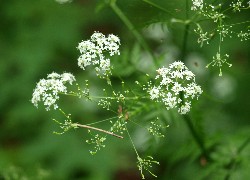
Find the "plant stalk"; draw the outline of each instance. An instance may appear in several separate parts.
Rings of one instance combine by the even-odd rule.
[[[226,165],[226,169],[230,170],[229,171],[227,175],[225,176],[224,180],[229,180],[231,175],[230,171],[236,166],[237,162],[237,157],[243,150],[244,149],[245,149],[250,142],[250,137],[248,137],[237,150],[236,155],[237,156],[232,157],[231,161]]]
[[[123,22],[127,27],[133,34],[139,43],[144,49],[148,51],[151,56],[153,60],[154,65],[157,69],[159,66],[159,64],[157,60],[153,54],[153,53],[147,44],[144,39],[141,35],[136,29],[129,19],[128,19],[118,6],[117,7],[116,2],[115,0],[111,0],[109,4],[111,8],[116,14]]]
[[[193,137],[195,141],[199,147],[202,153],[202,154],[207,160],[210,159],[209,155],[205,146],[204,143],[203,139],[200,137],[195,128],[189,115],[183,115],[183,117],[187,125],[189,130]]]
[[[75,126],[85,128],[94,130],[108,134],[116,137],[119,138],[123,139],[123,137],[119,135],[112,133],[112,132],[101,129],[86,125],[78,124],[79,123],[74,123],[73,126]]]
[[[190,115],[186,115],[188,114],[184,115],[183,116],[183,117],[186,123],[188,128],[194,139],[196,143],[199,147],[201,151],[203,156],[207,159],[210,159],[206,148],[203,140],[200,136],[196,129],[195,128],[192,122]],[[185,60],[187,53],[187,45],[189,33],[190,24],[188,20],[188,10],[189,6],[188,4],[188,0],[186,0],[186,19],[187,19],[184,30],[184,34],[182,47],[181,58],[182,61],[185,62]],[[181,93],[180,97],[182,101],[183,103],[184,101],[184,99],[182,94]]]

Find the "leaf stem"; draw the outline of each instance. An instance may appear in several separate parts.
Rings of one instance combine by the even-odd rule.
[[[174,17],[174,15],[169,11],[168,11],[160,6],[148,0],[144,0],[142,1],[162,11],[166,13],[167,14],[168,14]]]
[[[127,27],[133,34],[139,43],[144,49],[148,51],[151,56],[153,60],[153,62],[156,68],[160,67],[159,66],[159,64],[157,60],[153,54],[153,53],[149,47],[140,33],[139,33],[131,22],[125,15],[117,5],[115,0],[110,0],[110,2],[109,4],[111,8],[116,14],[123,22]]]
[[[137,156],[138,157],[140,157],[136,149],[131,136],[126,125],[125,126],[126,130],[130,140],[132,144],[133,148],[134,149]]]
[[[181,59],[183,62],[186,56],[187,48],[187,44],[189,32],[190,24],[185,24],[184,34],[183,43],[181,57]]]
[[[86,125],[79,124],[77,123],[73,123],[75,124],[71,124],[76,127],[80,127],[94,130],[102,132],[116,137],[119,138],[123,139],[123,137],[119,135],[115,134],[112,132],[101,129],[94,127]]]
[[[187,126],[195,141],[199,147],[202,153],[202,155],[204,155],[206,159],[210,159],[206,148],[203,140],[200,136],[198,132],[196,130],[192,122],[190,115],[186,114],[182,116],[183,117],[187,125]],[[183,41],[182,48],[181,56],[181,60],[184,62],[186,57],[187,51],[187,46],[189,31],[190,25],[191,24],[187,23],[185,25]],[[188,10],[189,6],[188,4],[188,0],[186,0],[186,19],[189,19],[188,18]],[[184,102],[184,99],[182,94],[180,94],[180,99],[181,97],[182,102]],[[185,21],[189,22],[187,20]]]
[[[184,61],[186,55],[187,49],[188,36],[189,34],[190,22],[188,20],[189,17],[188,12],[189,5],[188,4],[188,0],[186,0],[186,21],[184,21],[189,23],[185,23],[184,34],[183,42],[182,47],[181,60]]]
[[[196,130],[189,115],[183,115],[183,117],[195,141],[201,150],[202,154],[207,160],[210,159],[209,155],[205,146],[203,140],[199,135]]]
[[[225,180],[229,180],[231,175],[230,170],[231,170],[234,168],[237,162],[237,157],[243,150],[244,149],[245,149],[250,142],[250,137],[248,137],[241,145],[237,150],[236,155],[232,157],[232,158],[228,164],[226,165],[226,169],[228,169],[229,171],[225,178],[223,179]]]
[[[110,99],[112,100],[124,98],[124,99],[131,100],[147,99],[151,98],[150,97],[146,96],[140,96],[142,97],[138,96],[134,95],[136,96],[126,96],[122,97],[108,96],[92,96],[88,95],[90,96],[81,96],[84,97],[91,99]],[[70,93],[60,93],[60,94],[68,96],[73,96],[78,97],[80,96],[76,93],[72,93],[74,92]]]

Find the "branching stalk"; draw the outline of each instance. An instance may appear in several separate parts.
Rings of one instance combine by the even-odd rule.
[[[209,155],[205,146],[204,143],[203,139],[200,137],[195,128],[189,115],[183,115],[183,116],[188,127],[195,141],[199,147],[202,153],[202,154],[207,160],[210,159]]]
[[[112,133],[112,132],[101,129],[86,125],[78,124],[79,123],[75,123],[71,125],[75,126],[85,128],[94,130],[108,134],[116,137],[119,138],[123,139],[123,137],[119,135]]]
[[[232,169],[236,166],[237,161],[237,157],[247,146],[250,142],[250,137],[248,137],[237,150],[236,155],[237,156],[232,157],[231,161],[226,165],[226,167],[229,171],[229,172],[224,179],[225,180],[229,180],[231,175],[231,173],[230,173]]]
[[[167,14],[171,15],[173,17],[175,16],[169,11],[168,11],[160,6],[156,4],[155,3],[148,0],[144,0],[142,1],[150,5],[151,6],[152,6],[166,13]]]
[[[202,153],[205,157],[206,159],[210,159],[206,148],[203,140],[198,133],[193,124],[191,118],[188,114],[184,115],[183,116],[183,117],[187,125],[187,126],[195,141],[199,147]],[[182,47],[181,58],[184,63],[185,59],[187,52],[187,46],[189,31],[190,25],[188,22],[186,25],[185,23],[184,35]],[[188,0],[186,0],[186,17],[188,20]],[[183,103],[184,101],[184,99],[182,95],[179,95]]]
[[[123,22],[127,27],[133,34],[142,47],[149,52],[153,60],[153,62],[156,68],[160,67],[159,66],[159,64],[157,60],[153,54],[153,53],[147,44],[144,39],[136,29],[129,19],[127,18],[121,10],[116,4],[116,2],[115,0],[111,0],[110,3],[109,2],[111,8],[116,14]]]

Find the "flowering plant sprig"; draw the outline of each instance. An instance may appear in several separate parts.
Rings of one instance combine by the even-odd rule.
[[[70,120],[68,118],[63,122],[56,121],[63,130],[63,133],[75,127],[82,127],[87,128],[91,138],[85,142],[95,146],[93,150],[89,153],[94,154],[104,147],[109,134],[116,136],[122,135],[126,138],[125,130],[136,152],[137,160],[137,166],[141,174],[142,178],[145,178],[144,171],[148,171],[150,174],[156,177],[151,171],[152,165],[160,164],[150,156],[146,156],[146,158],[142,158],[138,153],[128,130],[128,125],[135,124],[140,121],[146,119],[144,109],[152,109],[160,104],[164,104],[164,107],[168,110],[173,109],[177,109],[187,123],[189,129],[201,151],[205,161],[210,160],[210,152],[207,148],[203,139],[192,125],[192,120],[188,114],[191,109],[192,102],[199,97],[202,93],[201,87],[196,84],[194,74],[181,62],[175,62],[166,68],[164,67],[157,69],[157,76],[149,82],[143,82],[144,86],[140,87],[145,91],[136,92],[130,89],[127,91],[117,91],[110,85],[111,91],[104,89],[104,96],[93,96],[89,88],[75,92],[67,92],[68,95],[72,95],[90,100],[106,110],[115,113],[115,117],[100,121],[99,122],[109,121],[111,124],[108,131],[103,130],[86,125],[81,125]],[[237,37],[242,41],[249,40],[249,21],[242,22],[238,22],[234,24],[229,23],[231,15],[250,8],[250,1],[246,0],[218,1],[208,2],[201,0],[186,0],[186,6],[185,19],[179,20],[173,18],[171,22],[181,22],[185,27],[182,51],[181,52],[181,60],[186,60],[188,50],[188,35],[193,24],[195,34],[197,34],[200,46],[208,46],[215,39],[218,48],[214,56],[211,56],[211,62],[205,67],[217,66],[219,69],[219,76],[222,76],[222,68],[224,65],[233,66],[229,61],[229,57],[223,49],[223,44],[228,38]],[[107,79],[108,84],[111,84],[112,69],[116,67],[112,62],[112,55],[120,55],[119,48],[120,42],[117,36],[113,42],[106,36],[96,31],[89,40],[82,41],[77,47],[80,51],[81,55],[78,59],[78,65],[83,70],[91,68],[87,66],[94,66],[97,76],[101,78]],[[140,45],[153,57],[155,66],[160,67],[159,59],[155,57],[153,53],[137,29],[122,10],[118,6],[115,0],[105,1],[134,35]],[[160,137],[165,137],[161,130],[163,128],[158,120],[143,124],[143,128],[145,129],[152,135]],[[176,16],[163,7],[157,5],[156,3],[149,0],[143,1],[158,9],[163,11],[169,15]],[[235,27],[240,24],[247,24],[246,28],[239,31]],[[144,118],[140,119],[136,122],[133,121],[140,112]],[[181,8],[179,12],[185,12]],[[191,7],[188,1],[192,2]],[[99,131],[97,134],[93,130]],[[113,47],[109,47],[113,43]],[[146,98],[146,102],[142,101]],[[148,103],[152,101],[156,103]],[[105,132],[104,136],[101,132]],[[68,0],[61,0],[62,2]],[[205,23],[208,22],[209,26]],[[117,133],[116,135],[111,133]]]
[[[241,22],[229,24],[225,22],[231,17],[230,11],[234,13],[240,12],[242,10],[246,10],[250,9],[249,2],[242,0],[238,0],[232,1],[229,5],[221,3],[216,2],[210,3],[203,2],[203,0],[192,0],[191,10],[195,13],[191,18],[191,22],[197,25],[197,28],[194,28],[194,32],[199,36],[198,42],[202,48],[205,41],[207,45],[213,39],[217,33],[219,37],[219,41],[218,50],[211,63],[206,66],[208,68],[212,63],[212,66],[218,66],[220,71],[218,76],[222,76],[222,64],[226,64],[231,68],[232,64],[227,62],[229,58],[229,55],[225,55],[223,59],[219,57],[223,56],[221,52],[221,48],[223,44],[224,39],[228,37],[231,38],[234,36],[240,38],[241,41],[245,40],[249,40],[249,30],[245,31],[247,32],[242,31],[238,32],[233,30],[234,27],[241,24],[249,24],[249,21]],[[216,28],[209,31],[204,31],[201,24],[207,21],[211,21],[215,23]]]
[[[118,37],[114,35],[110,35],[106,36],[98,32],[94,33],[89,40],[80,42],[78,46],[81,55],[78,59],[78,66],[84,70],[88,65],[94,65],[98,77],[106,79],[110,82],[108,85],[109,91],[103,88],[104,95],[100,96],[92,95],[89,85],[88,80],[85,81],[85,87],[82,91],[75,78],[71,73],[65,73],[61,74],[53,73],[49,74],[46,79],[39,80],[33,93],[32,102],[37,108],[39,101],[43,103],[48,111],[52,106],[54,110],[58,110],[63,115],[64,121],[53,119],[59,126],[63,132],[53,132],[56,134],[61,135],[72,129],[76,129],[83,128],[88,129],[91,138],[86,140],[86,143],[94,145],[94,149],[89,151],[93,155],[106,146],[104,142],[108,139],[108,135],[123,139],[124,132],[126,132],[132,144],[137,156],[137,165],[144,179],[143,171],[146,170],[152,175],[156,177],[150,170],[153,164],[160,164],[150,156],[144,159],[139,156],[128,129],[127,124],[131,122],[138,125],[138,123],[133,121],[133,118],[142,111],[132,107],[136,101],[136,105],[143,106],[147,106],[143,100],[146,99],[164,103],[167,110],[177,107],[180,114],[186,114],[190,111],[192,99],[198,99],[202,92],[201,87],[195,83],[195,76],[182,62],[178,61],[170,64],[168,68],[162,67],[157,70],[157,75],[153,81],[149,81],[146,85],[140,87],[140,93],[134,91],[133,89],[125,88],[124,81],[122,81],[122,90],[117,91],[113,88],[109,78],[112,74],[112,67],[110,63],[110,57],[116,54],[120,54],[119,49],[120,41]],[[80,124],[71,120],[71,114],[67,114],[59,107],[58,102],[60,95],[74,96],[88,100],[95,103],[110,112],[115,112],[116,116],[112,118],[89,124]],[[161,131],[163,127],[158,122],[158,117],[156,121],[152,121],[142,127],[151,135],[159,137],[166,137]],[[111,123],[109,130],[94,127],[91,125],[107,121]],[[77,87],[75,91],[68,91],[67,84]],[[115,111],[113,105],[116,104]]]

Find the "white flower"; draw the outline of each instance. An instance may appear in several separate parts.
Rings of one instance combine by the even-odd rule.
[[[161,67],[163,68],[158,68],[160,69],[156,70],[157,71],[159,75],[164,76],[168,74],[169,73],[169,69],[164,67]],[[158,75],[157,77],[159,77]]]
[[[188,70],[185,70],[183,73],[185,77],[186,75],[186,80],[190,80],[195,78],[195,75],[193,74],[194,73]]]
[[[186,98],[191,97],[193,99],[197,94],[198,96],[201,95],[202,91],[200,87],[201,86],[198,86],[195,82],[191,82],[193,83],[187,84],[187,87],[185,87],[184,92],[185,92],[184,97]]]
[[[43,101],[45,106],[46,106],[46,110],[50,110],[51,105],[52,106],[56,109],[58,108],[58,104],[57,106],[56,102],[59,98],[59,93],[67,93],[67,88],[64,83],[68,83],[72,85],[72,84],[75,80],[75,77],[70,73],[66,73],[60,74],[62,75],[52,72],[54,73],[48,74],[47,79],[42,79],[37,83],[36,88],[35,88],[33,93],[31,102],[37,107],[38,107],[38,103],[41,101]]]
[[[182,105],[181,106],[178,110],[179,113],[181,114],[185,114],[189,112],[191,107],[191,103],[190,102],[186,102]]]
[[[192,4],[191,10],[195,10],[193,11],[198,10],[202,10],[203,8],[203,0],[192,0],[193,6]]]
[[[162,82],[161,80],[160,84],[163,85],[169,86],[167,85],[170,84],[174,81],[170,80],[172,79],[166,76],[162,76]]]
[[[156,99],[160,97],[160,87],[156,87],[155,86],[149,91],[150,97],[150,99],[153,99],[151,100]]]
[[[178,108],[178,112],[181,114],[185,114],[189,112],[191,107],[191,99],[197,98],[201,95],[202,91],[200,86],[196,84],[195,79],[195,75],[187,68],[183,62],[177,61],[171,64],[170,63],[169,68],[162,67],[155,71],[159,74],[155,77],[156,81],[156,85],[152,86],[153,83],[151,82],[148,83],[148,88],[144,88],[149,94],[151,100],[155,100],[157,102],[163,102],[168,110],[174,108]],[[157,87],[157,83],[159,84]]]
[[[78,59],[78,66],[84,70],[85,70],[86,67],[90,65],[94,65],[95,67],[96,72],[99,77],[106,77],[110,75],[111,75],[111,70],[112,68],[110,64],[110,60],[107,56],[107,55],[112,56],[116,54],[118,55],[120,54],[119,49],[120,43],[120,39],[116,36],[112,34],[108,35],[108,37],[99,32],[95,32],[90,38],[90,40],[83,41],[79,43],[77,49],[79,49],[81,55]]]
[[[174,95],[178,95],[179,93],[180,92],[184,90],[185,89],[181,86],[182,85],[177,82],[174,82],[174,85],[171,90],[176,94]]]
[[[162,100],[166,106],[166,107],[168,110],[176,107],[177,105],[177,97],[173,96],[169,91],[164,98]],[[178,100],[179,102],[179,99]]]
[[[74,80],[75,82],[75,77],[70,73],[63,73],[61,76],[62,83],[63,82],[68,82],[71,86]]]

